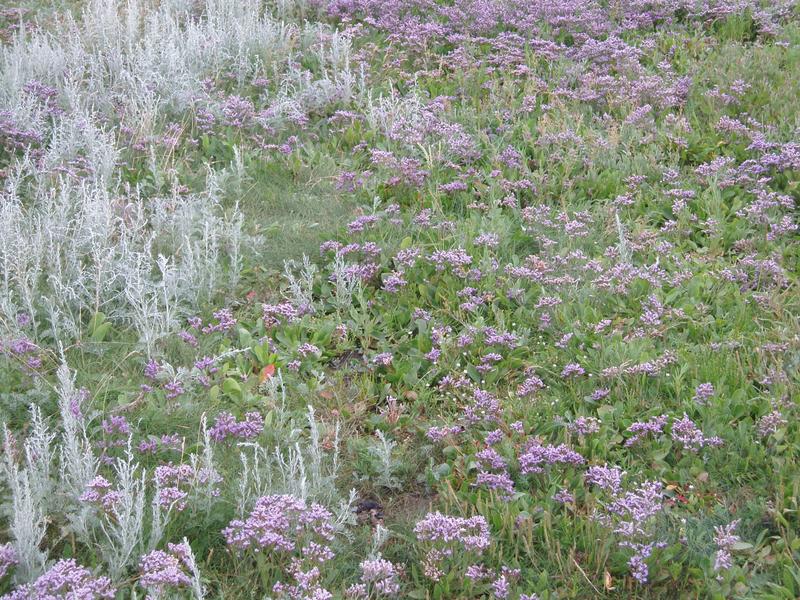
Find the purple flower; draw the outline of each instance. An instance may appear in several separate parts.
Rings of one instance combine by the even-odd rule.
[[[458,434],[463,431],[463,427],[456,425],[457,426],[443,427],[430,427],[426,433],[426,435],[431,441],[438,442],[449,436]]]
[[[108,577],[94,577],[89,570],[79,564],[73,559],[64,559],[57,562],[46,572],[33,582],[19,587],[12,592],[4,596],[2,600],[40,600],[61,598],[79,600],[90,600],[111,599],[115,597],[116,591]]]
[[[618,467],[611,467],[605,466],[592,466],[587,469],[585,476],[585,480],[587,484],[594,485],[601,489],[616,495],[620,490],[622,479],[624,472]]]
[[[455,542],[461,544],[465,550],[472,550],[479,551],[487,549],[491,542],[488,524],[485,518],[480,515],[468,518],[454,517],[448,516],[438,512],[427,514],[425,518],[420,521],[415,525],[414,530],[418,540],[429,542],[438,542],[449,544]]]
[[[155,597],[159,597],[177,588],[188,587],[192,585],[192,579],[189,574],[192,570],[191,549],[186,541],[180,544],[168,543],[168,551],[156,550],[142,556],[140,563],[141,576],[139,583]]]
[[[585,374],[585,370],[577,363],[572,363],[565,365],[561,373],[561,377],[565,379],[569,377],[579,376]]]
[[[731,568],[733,563],[731,552],[736,544],[740,541],[740,537],[734,533],[740,521],[737,519],[724,526],[715,527],[715,536],[714,540],[718,548],[714,561],[714,570],[718,571]]]
[[[519,457],[520,468],[523,475],[532,474],[543,473],[546,466],[557,464],[572,465],[578,465],[582,464],[586,461],[581,455],[574,451],[564,444],[556,446],[550,445],[543,445],[537,440],[532,440],[527,445],[525,449]]]
[[[0,580],[8,574],[9,570],[18,564],[18,558],[16,552],[10,542],[0,546]]]
[[[308,343],[302,343],[298,348],[298,352],[302,357],[306,357],[310,354],[317,356],[321,356],[322,352],[318,347],[312,344]]]
[[[760,418],[757,425],[757,430],[760,437],[767,437],[772,434],[776,433],[779,428],[786,425],[787,421],[779,410],[775,410]]]
[[[360,583],[350,587],[347,591],[348,597],[364,599],[377,598],[389,598],[398,596],[400,592],[400,578],[402,574],[401,568],[387,560],[380,558],[366,560],[360,563],[361,573]]]
[[[575,502],[575,496],[566,489],[562,489],[557,492],[553,495],[553,500],[559,503],[563,504],[567,504]]]
[[[101,424],[101,428],[106,435],[126,435],[130,434],[130,426],[127,420],[124,416],[110,416],[108,419],[104,419]]]
[[[567,429],[573,433],[583,436],[599,432],[601,423],[598,418],[579,416],[571,423],[567,424]]]
[[[374,356],[373,359],[374,364],[386,366],[391,365],[393,358],[392,352],[384,352],[386,353],[381,353]]]
[[[217,332],[222,332],[227,331],[233,328],[237,322],[233,315],[232,311],[228,309],[222,309],[213,313],[213,317],[217,320],[217,323],[213,323],[203,327],[201,331],[206,334]]]
[[[463,249],[457,248],[451,250],[435,252],[428,257],[428,260],[435,265],[438,271],[444,270],[448,266],[455,268],[462,268],[472,264],[472,258]]]
[[[703,433],[688,417],[685,413],[682,418],[673,422],[671,435],[673,440],[680,443],[684,449],[695,453],[705,446],[719,446],[723,444],[722,440],[717,437],[705,437]]]
[[[245,418],[241,421],[237,421],[235,417],[229,412],[223,412],[218,415],[213,425],[209,430],[209,434],[212,440],[216,442],[223,442],[229,437],[241,439],[253,439],[257,437],[262,433],[264,425],[264,419],[260,413],[254,411],[246,413]]]
[[[499,497],[504,500],[509,500],[513,498],[515,491],[514,484],[507,472],[495,473],[491,473],[484,471],[480,471],[475,482],[475,487],[487,487],[488,489],[500,492]]]
[[[319,504],[308,505],[305,501],[290,495],[272,495],[259,498],[249,516],[245,520],[234,519],[222,532],[229,546],[241,550],[251,549],[257,552],[291,553],[297,549],[299,540],[304,534],[308,535],[313,534],[326,541],[332,540],[333,536],[332,514]]]
[[[715,390],[712,384],[707,382],[698,385],[695,390],[695,394],[693,400],[699,404],[705,404],[707,400],[711,398],[715,394]]]
[[[649,435],[656,436],[662,434],[663,430],[667,423],[668,419],[668,415],[659,415],[661,416],[652,417],[647,421],[634,422],[626,431],[635,434],[624,443],[627,448],[637,443],[645,437]]]

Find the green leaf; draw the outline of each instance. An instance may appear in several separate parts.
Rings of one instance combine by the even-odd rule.
[[[222,387],[223,391],[228,395],[237,399],[241,399],[243,394],[242,393],[242,389],[239,383],[235,379],[231,378],[228,378],[223,381]]]
[[[110,322],[105,322],[95,327],[91,334],[91,341],[96,342],[100,342],[104,341],[104,340],[111,329],[112,325]]]

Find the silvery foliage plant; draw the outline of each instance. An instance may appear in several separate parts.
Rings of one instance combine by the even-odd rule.
[[[267,69],[275,72],[280,85],[256,119],[270,127],[327,102],[350,101],[362,92],[363,77],[350,68],[351,39],[321,24],[294,25],[265,10],[257,0],[192,2],[175,0],[152,7],[140,1],[91,0],[79,19],[66,18],[54,32],[33,32],[0,49],[0,112],[37,142],[19,150],[8,165],[0,192],[0,316],[7,335],[14,334],[16,315],[29,315],[39,336],[66,341],[80,338],[88,321],[99,312],[114,322],[134,328],[147,352],[202,300],[237,283],[244,252],[256,244],[243,232],[244,220],[237,204],[224,201],[232,180],[241,183],[243,164],[237,149],[234,165],[207,170],[205,186],[192,194],[178,184],[173,153],[149,147],[146,169],[164,192],[153,192],[121,180],[124,133],[135,139],[157,138],[170,114],[184,114],[189,122],[200,108],[220,114],[224,108],[201,82],[225,75],[245,84]],[[321,66],[315,75],[301,69],[293,57],[306,51],[315,52]],[[42,101],[34,91],[48,89],[57,101]]]

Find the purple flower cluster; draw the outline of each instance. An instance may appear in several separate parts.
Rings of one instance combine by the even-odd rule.
[[[646,421],[634,422],[626,431],[635,434],[625,442],[625,447],[631,447],[649,435],[655,437],[662,434],[665,427],[668,421],[668,415],[659,415],[661,416],[652,417]]]
[[[291,323],[297,321],[300,316],[298,309],[288,302],[277,304],[262,304],[262,312],[263,322],[265,327],[274,327],[280,324],[282,319],[284,322]]]
[[[79,497],[79,501],[91,504],[100,509],[108,512],[113,511],[114,507],[120,499],[122,495],[117,491],[112,489],[111,483],[102,476],[96,476],[93,480],[86,485],[86,491]]]
[[[463,268],[472,264],[472,257],[464,250],[460,248],[443,251],[437,251],[431,254],[427,259],[436,266],[436,270],[440,271],[444,270],[447,266],[454,268]]]
[[[585,474],[585,479],[586,483],[597,487],[612,494],[617,494],[621,488],[622,479],[625,473],[619,467],[603,465],[605,466],[592,466],[588,468]]]
[[[295,551],[301,538],[311,535],[330,542],[333,538],[332,514],[319,504],[308,505],[305,501],[290,495],[271,495],[260,497],[256,502],[249,516],[245,520],[235,519],[222,532],[229,546],[241,550],[251,550],[258,552],[290,553]]]
[[[714,396],[715,389],[712,383],[707,382],[698,385],[695,390],[695,394],[693,400],[697,403],[701,405],[706,403],[710,398]]]
[[[237,321],[233,316],[231,309],[221,309],[213,313],[213,318],[218,322],[214,323],[211,323],[202,328],[201,331],[206,334],[217,332],[223,332],[231,330],[236,325]]]
[[[0,545],[0,579],[4,578],[14,566],[18,565],[18,556],[11,543]]]
[[[773,410],[773,411],[763,416],[758,420],[757,427],[757,432],[760,437],[767,437],[777,432],[778,429],[786,425],[788,421],[779,410]]]
[[[655,547],[663,546],[662,542],[651,542],[655,517],[663,510],[662,491],[663,487],[661,483],[653,481],[647,481],[632,490],[617,493],[611,502],[605,505],[595,517],[603,524],[611,528],[619,538],[618,546],[634,550],[628,563],[634,578],[641,583],[647,583],[649,572],[646,562]]]
[[[429,513],[415,525],[414,531],[419,541],[449,544],[458,543],[466,550],[479,551],[487,549],[491,542],[488,524],[485,518],[480,515],[468,518],[454,517],[435,512]]]
[[[388,560],[379,558],[365,560],[360,563],[361,573],[360,582],[347,589],[347,596],[354,599],[393,598],[399,595],[401,587],[400,579],[402,575],[402,569]]]
[[[684,413],[683,418],[673,421],[671,435],[673,440],[681,444],[684,450],[692,452],[696,452],[706,446],[715,447],[723,445],[723,441],[717,437],[706,437],[693,421]]]
[[[239,422],[230,412],[223,412],[218,415],[213,425],[209,430],[209,434],[212,440],[216,442],[222,442],[229,438],[233,438],[243,440],[247,440],[256,438],[263,432],[264,424],[264,419],[260,413],[254,411],[246,413],[245,418]]]
[[[714,540],[718,549],[714,558],[714,570],[718,571],[731,568],[733,564],[732,555],[731,553],[735,545],[740,541],[740,537],[734,533],[740,521],[737,519],[724,526],[715,527],[715,536]]]
[[[64,559],[57,562],[46,572],[33,582],[19,587],[10,593],[2,597],[2,600],[55,600],[59,599],[82,600],[90,600],[111,599],[115,598],[116,590],[107,576],[94,577],[89,570],[79,564],[73,559]]]
[[[569,465],[575,466],[584,464],[585,460],[581,455],[564,444],[556,446],[552,445],[543,445],[539,441],[534,439],[529,442],[519,456],[520,471],[523,475],[543,473],[547,466],[556,464]]]
[[[192,585],[191,571],[193,566],[191,549],[186,541],[178,544],[167,543],[167,551],[155,550],[141,557],[139,566],[141,575],[138,583],[150,592],[153,597],[161,597],[168,592],[174,592],[178,588],[184,588]]]

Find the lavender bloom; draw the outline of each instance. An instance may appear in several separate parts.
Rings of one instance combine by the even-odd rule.
[[[757,424],[757,431],[759,436],[763,437],[767,437],[772,434],[776,433],[779,428],[786,425],[787,421],[779,410],[775,410],[760,418]]]
[[[635,434],[625,442],[625,447],[630,447],[637,443],[645,437],[649,435],[656,436],[663,433],[663,429],[666,425],[668,420],[668,415],[661,415],[656,417],[651,417],[648,421],[636,422],[631,425],[626,431]]]
[[[575,498],[573,494],[566,489],[562,489],[557,492],[553,495],[553,500],[561,504],[569,504],[575,502]]]
[[[475,564],[468,567],[465,572],[465,576],[474,582],[478,582],[492,578],[494,574],[493,570],[489,569],[484,565],[480,564]]]
[[[314,534],[327,541],[333,538],[332,514],[318,504],[308,505],[305,501],[290,495],[272,495],[259,498],[249,516],[244,520],[234,519],[222,532],[229,546],[241,550],[251,549],[257,552],[293,552],[297,549],[299,537],[305,534]]]
[[[181,381],[176,379],[169,382],[164,385],[164,389],[167,393],[166,394],[166,399],[172,399],[176,398],[185,393],[185,390]]]
[[[175,465],[168,463],[156,467],[153,478],[158,486],[158,495],[156,500],[160,506],[166,509],[170,509],[174,507],[179,512],[184,510],[187,505],[188,493],[187,489],[196,475],[191,466],[187,464]]]
[[[452,250],[442,251],[438,251],[429,256],[428,260],[436,266],[436,270],[441,271],[448,266],[455,268],[460,268],[468,266],[472,263],[472,258],[463,249],[457,248]]]
[[[585,480],[587,484],[594,485],[601,489],[609,492],[613,494],[617,494],[621,487],[622,478],[625,473],[618,467],[611,467],[605,466],[592,466],[587,469],[585,476]]]
[[[120,493],[111,489],[111,483],[102,476],[96,476],[93,480],[86,485],[86,491],[79,497],[79,501],[94,505],[104,511],[112,511],[115,504],[119,501],[121,497]]]
[[[288,323],[296,322],[299,318],[299,311],[291,304],[287,302],[274,305],[266,304],[262,304],[262,314],[265,327],[273,327],[279,325],[281,319]]]
[[[183,588],[192,586],[192,579],[190,575],[192,568],[192,563],[188,561],[192,553],[187,542],[180,544],[168,544],[168,551],[156,550],[144,555],[140,561],[141,577],[139,581],[140,585],[148,590],[153,597],[160,597],[169,591],[174,591],[174,588]]]
[[[712,384],[707,382],[700,384],[696,387],[695,394],[693,398],[694,401],[701,405],[706,403],[707,400],[711,398],[715,394],[715,390]]]
[[[529,375],[517,388],[516,393],[518,397],[522,398],[527,397],[533,394],[538,390],[544,388],[544,384],[540,378],[534,375]]]
[[[398,597],[400,590],[400,579],[402,571],[398,566],[383,558],[377,558],[364,561],[360,563],[361,573],[360,583],[350,587],[347,592],[347,597],[361,599]]]
[[[719,446],[723,444],[722,440],[716,437],[705,437],[702,431],[698,428],[694,422],[690,420],[686,414],[682,418],[673,422],[671,435],[673,440],[679,442],[683,447],[683,449],[692,452],[696,452],[705,446]]]
[[[485,518],[479,515],[469,518],[453,517],[437,512],[427,514],[425,518],[418,522],[415,526],[414,531],[420,541],[449,543],[456,542],[462,544],[465,550],[485,550],[491,543],[488,524]]]
[[[601,424],[600,420],[594,417],[586,417],[580,416],[575,419],[574,422],[567,424],[567,429],[571,432],[583,436],[599,432]]]
[[[228,309],[222,309],[213,313],[213,317],[217,320],[217,323],[208,325],[202,328],[202,332],[206,334],[217,332],[221,332],[228,331],[234,327],[237,321],[233,316],[232,311]]]
[[[662,494],[662,484],[654,481],[646,481],[638,487],[619,496],[606,506],[606,514],[599,517],[602,522],[612,525],[614,532],[626,538],[647,537],[650,533],[647,528],[651,519],[663,509]]]
[[[488,248],[493,248],[499,246],[499,235],[492,233],[485,233],[478,236],[474,239],[473,244],[477,246],[484,246]]]
[[[714,540],[718,548],[714,560],[714,570],[718,571],[731,568],[733,563],[731,552],[736,544],[741,540],[734,532],[741,521],[737,519],[727,525],[715,527],[715,536]]]
[[[475,424],[483,421],[494,422],[498,422],[500,419],[501,406],[499,401],[496,396],[486,391],[476,388],[473,392],[473,400],[472,404],[466,406],[463,411],[464,417],[468,423]]]
[[[246,413],[244,420],[238,421],[231,413],[227,412],[220,413],[217,417],[215,422],[209,430],[210,438],[216,442],[221,442],[230,437],[241,439],[253,439],[257,437],[262,433],[264,425],[264,419],[260,413],[254,411]]]
[[[155,360],[151,359],[147,363],[144,370],[144,374],[148,379],[155,380],[163,368]]]
[[[130,434],[130,426],[127,420],[124,416],[116,416],[112,415],[108,419],[104,419],[101,424],[101,428],[106,435],[126,435]]]
[[[89,570],[79,564],[73,559],[65,559],[57,562],[45,573],[33,582],[19,587],[12,592],[4,596],[2,600],[42,600],[62,598],[78,600],[90,600],[111,599],[115,597],[116,591],[108,577],[94,577]]]
[[[302,357],[306,357],[310,354],[317,356],[321,356],[322,352],[318,347],[312,344],[308,343],[302,343],[298,348],[298,352]]]
[[[527,445],[523,452],[519,457],[519,461],[522,475],[543,473],[546,466],[556,464],[574,465],[573,466],[584,464],[585,460],[581,455],[574,451],[564,444],[556,446],[548,445],[542,445],[538,440],[532,440]]]
[[[569,377],[579,376],[585,374],[585,370],[577,363],[571,363],[566,365],[563,369],[561,373],[561,377],[565,379]]]
[[[13,547],[9,542],[0,546],[0,579],[6,576],[11,569],[18,564],[18,559],[17,554]]]
[[[387,366],[391,365],[393,358],[392,352],[384,352],[386,353],[381,353],[374,356],[373,359],[374,364],[379,365]]]
[[[456,425],[457,426],[441,427],[430,427],[426,433],[426,435],[431,441],[438,442],[449,436],[458,434],[463,431],[463,427]]]
[[[478,487],[486,487],[491,490],[498,491],[500,499],[507,500],[512,499],[515,493],[514,483],[507,472],[497,473],[491,473],[484,471],[480,471],[473,486]]]

